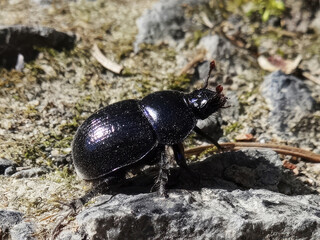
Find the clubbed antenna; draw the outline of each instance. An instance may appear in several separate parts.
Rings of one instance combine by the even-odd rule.
[[[219,93],[221,93],[223,91],[223,87],[220,85],[219,84],[216,88],[216,92]]]
[[[203,88],[201,89],[203,89],[207,88],[209,79],[211,74],[212,70],[215,70],[216,69],[216,65],[214,60],[213,59],[210,63],[210,67],[207,78],[205,81],[205,84]]]

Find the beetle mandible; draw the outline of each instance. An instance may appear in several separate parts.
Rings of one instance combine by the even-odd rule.
[[[196,125],[198,119],[204,119],[224,106],[228,98],[221,93],[223,89],[221,85],[216,86],[216,91],[207,89],[210,75],[215,66],[215,62],[211,61],[207,79],[202,88],[186,94],[178,91],[160,91],[152,93],[140,100],[131,99],[118,102],[105,107],[92,114],[78,129],[75,135],[72,146],[72,155],[75,168],[78,175],[85,180],[89,180],[104,179],[105,183],[113,179],[119,179],[125,176],[126,171],[138,166],[149,165],[160,163],[160,170],[157,180],[160,195],[166,196],[165,186],[168,180],[166,152],[166,148],[171,146],[173,150],[175,159],[179,166],[191,173],[188,167],[184,155],[182,141],[190,134],[192,130],[210,140],[219,148],[219,144],[200,130]]]

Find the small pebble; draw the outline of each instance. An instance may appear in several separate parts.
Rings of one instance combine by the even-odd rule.
[[[42,167],[38,168],[34,168],[23,170],[20,171],[13,174],[12,177],[17,178],[25,178],[38,177],[42,175],[47,173],[48,171],[48,170]]]
[[[15,166],[11,166],[7,168],[6,167],[4,174],[6,176],[10,176],[14,174],[15,172],[16,174],[16,167]]]
[[[14,166],[14,162],[10,160],[4,158],[0,158],[0,174],[4,174],[6,169],[9,167]]]
[[[296,168],[291,171],[295,174],[293,175],[297,175],[295,176],[299,175],[300,171],[299,173],[299,168]]]

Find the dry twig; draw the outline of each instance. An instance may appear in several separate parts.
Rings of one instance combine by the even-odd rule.
[[[95,44],[92,49],[92,54],[95,59],[104,67],[109,70],[117,74],[120,74],[123,69],[124,68],[120,65],[106,58],[102,53],[96,44]]]
[[[201,12],[200,15],[202,19],[204,24],[209,28],[211,29],[215,26],[213,24],[209,19],[206,13],[205,12]]]
[[[241,142],[229,142],[227,143],[220,143],[221,146],[229,150],[239,150],[245,148],[267,148],[271,149],[280,154],[290,155],[294,156],[299,157],[308,161],[316,163],[320,163],[320,155],[309,151],[294,147],[290,146],[264,143]],[[205,145],[207,146],[202,146],[189,149],[188,148],[185,152],[187,156],[193,155],[197,155],[206,150],[215,146],[213,145]],[[218,150],[212,150],[214,151],[212,152],[216,151]]]
[[[202,52],[197,55],[189,62],[184,67],[180,72],[179,75],[180,76],[188,72],[189,70],[190,69],[199,62],[203,61],[205,56],[205,52]]]
[[[270,32],[274,32],[282,36],[291,37],[291,38],[295,38],[299,35],[297,33],[284,30],[285,29],[277,28],[272,26],[268,26],[265,32],[264,30],[263,33]]]
[[[320,79],[311,74],[307,72],[303,72],[302,75],[311,81],[319,85],[320,85]]]

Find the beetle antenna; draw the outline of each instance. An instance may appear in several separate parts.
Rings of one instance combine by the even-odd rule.
[[[210,67],[207,78],[206,78],[204,87],[201,89],[204,89],[208,87],[208,83],[212,70],[215,70],[216,69],[216,65],[214,60],[213,59],[210,63]]]

